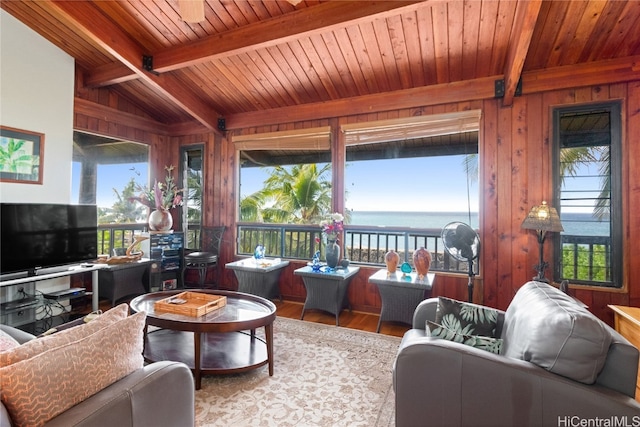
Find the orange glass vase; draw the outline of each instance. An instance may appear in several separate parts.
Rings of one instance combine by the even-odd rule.
[[[385,254],[385,263],[387,267],[387,271],[390,273],[394,273],[396,270],[400,260],[400,258],[399,254],[392,249]]]
[[[413,257],[414,267],[418,275],[418,279],[424,279],[428,272],[429,271],[432,258],[430,252],[423,247],[421,247],[413,253]]]

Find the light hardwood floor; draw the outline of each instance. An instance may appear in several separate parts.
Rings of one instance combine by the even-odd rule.
[[[372,332],[376,332],[379,316],[375,314],[344,310],[339,316],[339,323],[341,327],[349,328]],[[302,312],[303,303],[288,301],[281,302],[278,300],[273,300],[277,308],[277,315],[283,317],[299,319]],[[308,321],[330,325],[335,325],[335,317],[333,314],[318,310],[307,310],[304,317],[304,321]],[[407,330],[411,327],[408,325],[402,324],[394,322],[383,322],[379,333],[383,334],[402,337]]]

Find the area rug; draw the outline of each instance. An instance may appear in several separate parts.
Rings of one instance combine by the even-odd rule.
[[[222,376],[207,376],[203,378],[201,390],[196,391],[196,422],[199,427],[222,426],[295,426],[300,427],[367,426],[394,426],[394,394],[392,388],[392,366],[401,338],[285,318],[277,318],[274,324],[274,375],[270,377],[266,366],[246,373]]]

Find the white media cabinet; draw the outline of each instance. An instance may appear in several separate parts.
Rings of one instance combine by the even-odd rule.
[[[76,264],[68,266],[58,267],[54,269],[48,269],[41,271],[34,275],[0,281],[0,288],[15,286],[26,285],[41,281],[54,279],[88,272],[92,272],[92,310],[95,311],[99,309],[99,286],[98,273],[100,269],[106,267],[106,264]]]

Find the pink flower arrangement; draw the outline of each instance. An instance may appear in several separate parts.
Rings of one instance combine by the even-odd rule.
[[[145,187],[137,186],[137,190],[140,191],[139,196],[131,197],[130,199],[138,202],[152,209],[163,209],[167,210],[183,205],[183,189],[178,189],[175,183],[172,173],[174,165],[164,167],[167,172],[164,182],[155,181],[152,189]]]
[[[337,240],[338,235],[344,230],[344,218],[342,214],[336,212],[336,213],[331,214],[330,219],[321,221],[320,225],[324,234],[328,240]]]

